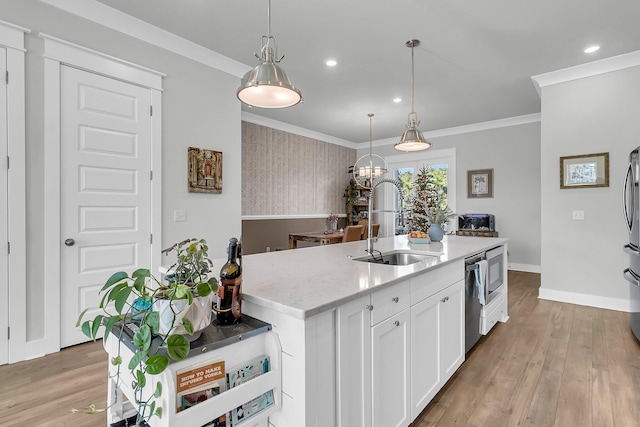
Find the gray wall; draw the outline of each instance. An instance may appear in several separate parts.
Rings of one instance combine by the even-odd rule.
[[[511,268],[529,271],[539,271],[541,261],[540,214],[540,122],[531,123],[438,137],[428,138],[433,144],[431,150],[435,150],[456,147],[457,192],[456,201],[456,213],[490,213],[496,216],[496,229],[502,237],[509,238],[509,263]],[[467,170],[494,168],[494,198],[471,199],[467,198]],[[382,156],[391,156],[400,153],[390,145],[373,148],[374,152]],[[360,149],[357,155],[365,155],[369,150]]]
[[[542,87],[542,169],[548,172],[542,175],[542,275],[541,296],[547,294],[554,299],[566,292],[584,295],[589,300],[617,299],[628,305],[629,287],[621,273],[628,264],[628,257],[621,249],[628,239],[622,212],[622,189],[629,152],[640,144],[640,66],[558,84]],[[605,188],[577,189],[559,189],[559,156],[610,152],[610,186]],[[584,210],[585,221],[572,221],[572,210]]]
[[[163,83],[163,195],[162,248],[187,237],[203,237],[209,241],[212,257],[223,257],[229,236],[239,236],[241,231],[240,209],[241,127],[239,102],[235,99],[235,89],[239,82],[237,78],[192,61],[32,0],[3,0],[0,19],[31,29],[32,33],[26,37],[26,118],[27,192],[27,272],[26,277],[27,299],[27,342],[43,338],[44,329],[42,314],[45,302],[42,297],[45,273],[42,268],[44,235],[44,213],[43,175],[33,171],[42,171],[44,167],[43,148],[43,40],[36,36],[41,32],[168,74]],[[223,151],[223,193],[218,195],[187,193],[187,149],[188,145]],[[173,223],[173,209],[186,209],[187,222]]]

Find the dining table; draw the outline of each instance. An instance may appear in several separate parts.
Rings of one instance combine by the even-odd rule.
[[[338,231],[327,233],[320,231],[319,232],[311,231],[312,232],[307,232],[289,233],[289,249],[296,249],[298,241],[313,242],[320,243],[320,245],[325,245],[337,243],[341,243],[343,238],[344,233],[342,231]]]

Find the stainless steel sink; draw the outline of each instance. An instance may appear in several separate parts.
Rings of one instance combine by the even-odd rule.
[[[430,258],[433,255],[419,254],[408,252],[390,252],[386,253],[375,253],[375,256],[368,255],[367,257],[353,258],[353,260],[357,261],[388,265],[397,266],[404,266],[413,264]]]

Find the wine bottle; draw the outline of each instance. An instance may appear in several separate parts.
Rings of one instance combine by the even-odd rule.
[[[216,310],[216,318],[219,325],[229,325],[237,322],[241,320],[241,287],[242,277],[241,254],[241,243],[235,238],[231,238],[229,242],[228,253],[228,259],[221,269],[220,274],[220,281],[218,291],[218,306]]]

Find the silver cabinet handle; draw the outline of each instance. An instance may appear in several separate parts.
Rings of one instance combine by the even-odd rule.
[[[393,297],[392,300],[393,302],[398,303],[399,301],[399,297]]]
[[[440,301],[444,303],[448,301],[449,299],[448,295],[447,297],[444,298]]]
[[[397,327],[400,325],[400,322],[397,320],[392,323]]]
[[[367,305],[365,308],[370,311],[372,311],[374,307],[372,306],[374,305]]]
[[[70,238],[67,238],[64,242],[65,245],[68,246],[73,246],[75,243],[74,239]]]

